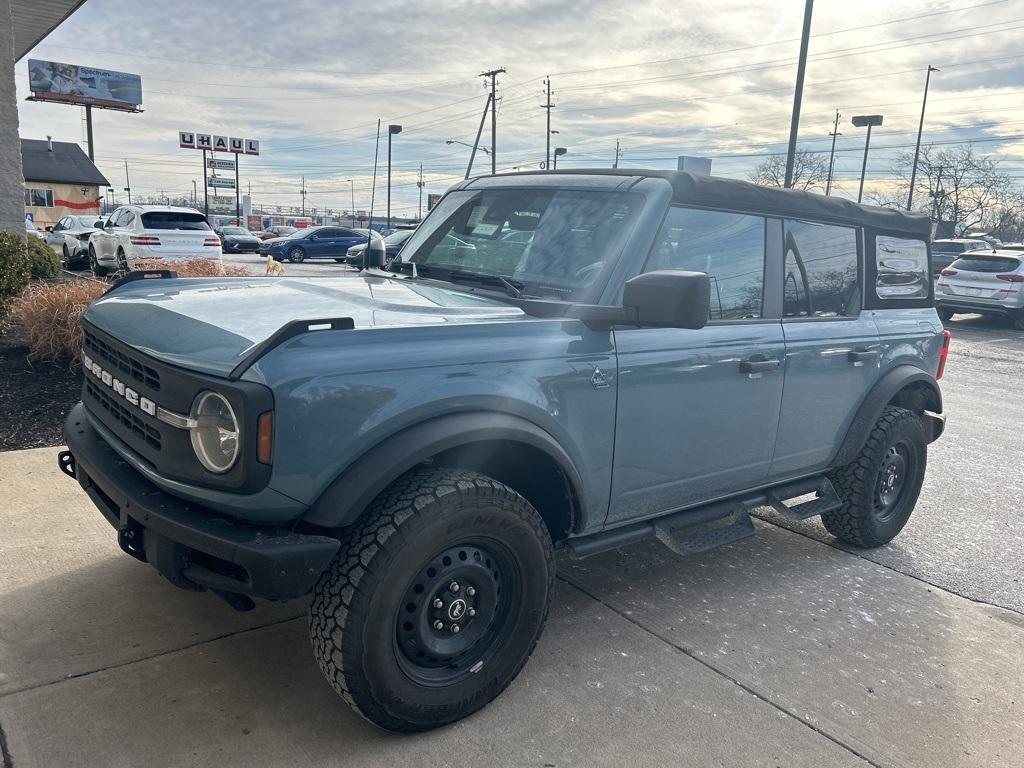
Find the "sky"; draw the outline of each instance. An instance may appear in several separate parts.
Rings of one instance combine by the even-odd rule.
[[[545,78],[552,80],[551,145],[566,147],[560,167],[611,167],[620,144],[620,167],[675,169],[678,155],[711,157],[713,174],[743,179],[768,155],[785,152],[789,132],[804,2],[789,0],[756,3],[733,0],[610,1],[512,0],[501,2],[382,0],[372,3],[247,0],[242,11],[215,16],[219,4],[189,0],[89,0],[17,65],[20,136],[86,143],[82,108],[28,101],[28,57],[141,74],[144,101],[142,114],[93,111],[97,163],[123,200],[126,159],[134,195],[191,195],[194,178],[202,195],[200,152],[178,148],[178,130],[258,139],[261,155],[241,158],[241,186],[260,206],[299,206],[304,175],[307,208],[346,210],[367,210],[373,193],[375,216],[386,208],[387,124],[403,125],[392,146],[392,213],[407,216],[418,214],[420,164],[427,193],[441,193],[464,176],[471,149],[446,140],[473,143],[487,96],[482,71],[505,67],[498,79],[497,170],[536,169],[545,159]],[[865,134],[849,122],[854,114],[884,114],[884,125],[873,130],[867,172],[867,192],[891,189],[893,154],[914,148],[927,65],[933,65],[923,143],[972,143],[976,151],[999,159],[1002,169],[1024,188],[1024,0],[857,1],[817,0],[814,8],[799,136],[799,148],[828,153],[835,110],[842,112],[836,148],[836,194],[856,198]],[[382,120],[376,191],[372,193],[377,120]],[[473,173],[490,172],[490,158],[478,152]],[[482,142],[489,147],[489,123]]]

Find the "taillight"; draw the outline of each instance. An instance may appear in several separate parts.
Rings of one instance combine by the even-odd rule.
[[[131,243],[135,245],[154,246],[160,246],[160,242],[159,237],[147,235],[132,235],[130,238]]]
[[[940,354],[936,375],[936,380],[942,379],[947,360],[950,343],[952,335],[950,330],[943,330],[943,342]]]
[[[945,269],[940,270],[940,275],[945,276],[952,276],[958,274],[957,270],[953,270],[948,268],[943,268]]]
[[[206,237],[204,241],[204,247],[220,247],[221,243],[218,237]]]
[[[998,274],[995,278],[1002,280],[1014,283],[1024,283],[1024,274]]]

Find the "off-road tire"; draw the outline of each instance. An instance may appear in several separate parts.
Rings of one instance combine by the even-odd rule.
[[[937,308],[937,313],[940,319],[944,322],[948,322],[953,317],[955,313],[953,310],[946,308]]]
[[[545,524],[531,504],[508,486],[474,472],[443,468],[417,469],[395,482],[376,499],[346,537],[339,552],[315,587],[308,624],[314,654],[328,682],[362,717],[382,728],[403,733],[430,729],[464,718],[497,697],[519,673],[537,644],[547,616],[555,571],[551,538]],[[510,555],[514,573],[499,583],[490,612],[481,600],[479,612],[465,614],[484,620],[475,627],[470,622],[462,637],[481,632],[470,648],[454,659],[428,659],[440,664],[439,675],[459,676],[443,682],[423,681],[408,649],[400,648],[400,639],[411,647],[414,643],[399,631],[423,626],[407,601],[415,590],[432,607],[435,586],[425,576],[447,581],[443,566],[484,568],[474,546],[479,546],[500,548]],[[428,628],[435,622],[425,613]],[[482,572],[490,574],[491,560]],[[464,547],[474,554],[466,558]]]
[[[912,411],[888,405],[873,427],[859,455],[853,462],[829,473],[829,478],[843,503],[839,508],[821,515],[822,522],[828,531],[843,542],[862,548],[876,548],[891,541],[904,527],[918,499],[926,470],[927,444],[921,418]],[[882,473],[888,453],[898,446],[904,447],[909,454],[905,478],[897,500],[883,516],[878,508],[876,493],[882,481]]]

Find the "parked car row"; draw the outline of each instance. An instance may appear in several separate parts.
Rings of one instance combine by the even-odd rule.
[[[368,237],[381,238],[379,233],[365,229],[349,228],[329,225],[301,228],[287,236],[264,240],[259,247],[259,254],[265,257],[269,255],[278,261],[286,260],[292,263],[299,263],[312,259],[331,259],[340,263],[346,261],[350,247],[367,244]]]

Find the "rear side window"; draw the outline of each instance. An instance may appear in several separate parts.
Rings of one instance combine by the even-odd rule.
[[[1002,273],[1011,272],[1019,268],[1021,264],[1020,258],[986,255],[979,254],[964,256],[951,263],[950,270],[965,271],[985,273]]]
[[[783,312],[785,317],[829,318],[857,315],[862,307],[858,276],[858,246],[856,229],[796,220],[785,220],[785,238],[784,299]]]
[[[929,290],[927,248],[925,241],[879,235],[875,238],[876,268],[876,293],[879,298],[887,299],[927,298]]]
[[[710,320],[731,320],[754,319],[762,317],[766,223],[763,217],[751,215],[673,207],[669,211],[644,271],[671,269],[708,273],[711,286]]]
[[[207,230],[211,229],[202,214],[198,213],[170,211],[150,211],[141,214],[144,229],[177,230]]]

